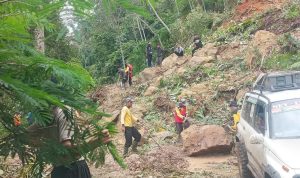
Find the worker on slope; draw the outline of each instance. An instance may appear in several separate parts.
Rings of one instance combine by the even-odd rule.
[[[194,44],[194,48],[192,50],[192,57],[196,51],[197,49],[198,51],[198,49],[203,47],[203,45],[199,36],[197,35],[196,35],[193,40]]]
[[[175,54],[179,57],[185,56],[184,55],[184,48],[180,45],[178,44],[174,51]]]
[[[175,108],[174,115],[175,123],[176,127],[176,131],[178,135],[178,142],[181,142],[181,133],[185,127],[184,128],[184,124],[187,120],[186,118],[187,116],[187,108],[185,102],[181,99]]]
[[[137,152],[137,146],[141,139],[141,135],[138,130],[134,127],[135,122],[136,122],[140,121],[133,115],[132,114],[130,110],[132,107],[133,101],[135,101],[131,98],[129,97],[127,98],[126,99],[126,106],[123,107],[121,113],[121,120],[122,130],[124,133],[126,142],[125,143],[123,156],[126,157],[128,154],[129,147],[132,145],[132,150],[133,152]],[[134,139],[133,144],[132,141],[132,136]]]
[[[238,121],[239,123],[240,117],[240,113],[238,111],[238,106],[236,100],[232,100],[229,105],[230,111],[232,115],[231,122],[232,124],[230,126],[230,130],[232,131],[236,131],[237,125]]]
[[[150,42],[149,41],[146,48],[146,52],[147,64],[148,67],[152,67],[152,47]]]
[[[132,84],[133,71],[133,67],[132,64],[130,64],[126,63],[125,66],[125,71],[127,78],[128,76],[128,82],[130,87]]]
[[[118,81],[121,80],[121,83],[120,84],[122,89],[126,89],[126,84],[128,77],[126,74],[125,70],[121,68],[118,68],[118,77],[119,75]]]
[[[156,63],[157,61],[157,66],[161,66],[163,58],[163,50],[160,45],[159,43],[157,46],[157,59]]]

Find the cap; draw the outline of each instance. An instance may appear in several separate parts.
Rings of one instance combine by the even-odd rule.
[[[234,101],[230,101],[229,107],[238,107],[237,102],[233,100]]]
[[[181,97],[180,102],[185,103],[186,101],[186,99],[182,98]]]
[[[184,107],[186,105],[182,102],[179,102],[178,105],[180,107]]]
[[[127,102],[134,102],[134,99],[130,97],[128,97],[124,100]]]

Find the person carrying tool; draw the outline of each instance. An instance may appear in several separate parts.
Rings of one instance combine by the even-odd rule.
[[[133,68],[132,64],[130,64],[126,63],[125,66],[125,72],[128,77],[128,81],[130,86],[132,85],[133,69]]]
[[[138,130],[134,127],[135,122],[139,122],[138,118],[137,118],[133,115],[132,114],[130,110],[132,107],[133,101],[135,101],[131,98],[129,97],[127,98],[126,99],[126,106],[123,107],[121,113],[121,120],[122,130],[125,134],[125,138],[126,142],[125,143],[123,156],[126,157],[128,154],[129,147],[132,145],[132,150],[133,152],[137,152],[137,146],[141,139],[141,135]],[[132,141],[132,136],[134,139],[133,144]]]
[[[187,120],[186,121],[187,113],[187,109],[184,101],[181,100],[175,108],[174,114],[176,129],[178,136],[178,140],[180,143],[181,139],[181,132],[182,132],[184,128],[184,124]]]

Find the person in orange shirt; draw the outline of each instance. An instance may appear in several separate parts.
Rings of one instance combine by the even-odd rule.
[[[182,132],[184,128],[184,124],[186,120],[187,113],[187,109],[185,103],[186,102],[181,101],[177,104],[179,105],[175,107],[174,116],[176,128],[176,131],[178,135],[178,141],[181,141],[181,132]]]
[[[131,86],[132,84],[133,71],[133,67],[132,64],[130,64],[126,63],[125,66],[125,72],[128,78],[129,85]]]
[[[20,113],[16,113],[13,118],[14,124],[17,128],[18,127],[21,125],[21,114]]]

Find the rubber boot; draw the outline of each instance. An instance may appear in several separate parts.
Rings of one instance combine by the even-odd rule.
[[[129,148],[128,147],[124,147],[124,150],[123,157],[127,157],[128,156],[128,152]]]
[[[137,153],[138,152],[137,148],[138,142],[134,141],[133,142],[132,147],[132,151]]]

